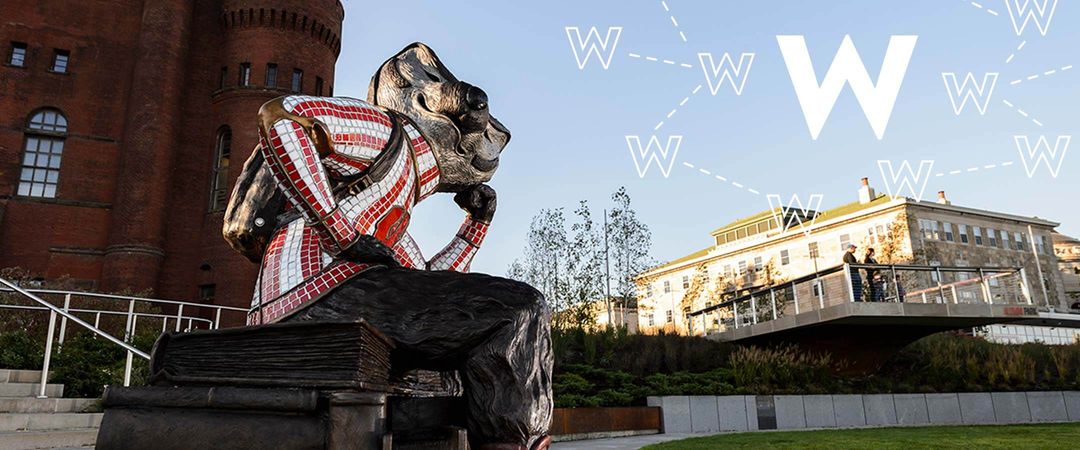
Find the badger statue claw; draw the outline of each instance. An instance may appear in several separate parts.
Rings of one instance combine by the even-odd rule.
[[[487,184],[498,166],[500,153],[511,138],[508,130],[491,115],[485,91],[455,78],[428,46],[416,42],[385,62],[371,80],[367,100],[302,96],[281,97],[265,104],[257,115],[261,142],[245,165],[227,208],[223,233],[231,246],[262,266],[247,322],[252,325],[286,321],[368,321],[397,343],[393,363],[403,369],[458,370],[462,375],[469,416],[467,420],[471,442],[494,448],[537,448],[546,446],[552,406],[549,313],[541,293],[526,284],[492,276],[466,273],[495,213],[496,193]],[[413,205],[439,192],[455,193],[454,200],[465,212],[465,220],[449,244],[427,260],[407,231]]]

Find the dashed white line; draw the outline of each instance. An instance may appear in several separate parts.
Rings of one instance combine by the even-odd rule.
[[[942,177],[948,175],[959,175],[959,174],[976,172],[982,170],[989,170],[994,169],[1000,167],[1005,167],[1013,165],[1015,163],[1012,161],[1008,161],[997,164],[990,164],[984,165],[980,167],[976,166],[965,169],[952,170],[947,173],[941,172],[935,174],[936,177]]]
[[[971,5],[979,9],[981,9],[992,15],[997,16],[1000,14],[994,10],[987,8],[985,8],[982,4],[972,1],[964,0],[960,0]]]
[[[670,20],[678,33],[681,39],[684,43],[687,42],[686,34],[680,29],[679,24],[675,17],[671,12],[671,10],[669,6],[665,0],[661,0],[661,4],[664,9],[669,15]]]
[[[1010,108],[1015,110],[1021,116],[1030,120],[1039,127],[1043,127],[1044,125],[1041,121],[1034,117],[1031,117],[1029,113],[1017,107],[1012,103],[1005,99],[1002,99],[1002,103]]]
[[[755,195],[760,195],[760,191],[746,186],[738,182],[730,181],[722,175],[714,174],[710,171],[706,169],[697,167],[693,164],[688,162],[681,163],[686,167],[691,169],[695,169],[702,174],[707,176],[711,176],[717,180],[728,183],[737,188],[745,190]]]
[[[1052,75],[1060,71],[1063,72],[1073,68],[1072,64],[1067,66],[1064,66],[1058,69],[1053,69],[1040,73],[1033,74],[1026,77],[1027,78],[1022,78],[1011,81],[1010,84],[1013,85],[1019,84],[1025,81],[1028,81],[1036,79],[1042,76],[1047,76]]]
[[[1017,47],[1014,52],[1009,55],[1005,61],[1006,64],[1010,63],[1014,58],[1017,52],[1018,52],[1024,48],[1024,47],[1027,43],[1026,39],[1020,43]]]
[[[685,106],[693,95],[697,93],[701,89],[702,85],[697,85],[690,95],[687,96],[682,99],[676,108],[672,109],[666,116],[666,119],[671,119],[673,115],[675,115],[679,108]],[[665,121],[661,120],[654,128],[654,131],[658,130],[664,125]]]
[[[653,62],[658,62],[663,63],[668,65],[679,66],[685,68],[694,68],[695,66],[685,63],[680,63],[676,61],[668,59],[663,59],[653,56],[647,56],[636,53],[628,53],[629,57],[637,59],[644,59]]]

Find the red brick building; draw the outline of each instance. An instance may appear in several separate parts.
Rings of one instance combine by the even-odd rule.
[[[262,102],[291,92],[331,95],[344,11],[339,0],[6,0],[0,3],[0,201],[0,267],[21,267],[43,281],[67,276],[89,288],[105,291],[152,289],[154,296],[246,306],[250,300],[257,267],[231,250],[220,236],[224,205],[242,165],[257,142],[255,115]]]

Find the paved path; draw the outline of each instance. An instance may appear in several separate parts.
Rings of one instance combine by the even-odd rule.
[[[708,434],[657,434],[653,435],[647,435],[617,438],[560,442],[554,443],[550,449],[554,450],[637,450],[647,445],[698,436],[705,436]]]

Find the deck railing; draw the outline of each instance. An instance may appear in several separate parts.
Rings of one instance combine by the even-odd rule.
[[[957,304],[1032,304],[1031,294],[1024,268],[998,267],[950,267],[936,266],[843,264],[789,281],[755,289],[751,292],[689,313],[689,332],[719,333],[781,318],[852,302],[952,303]]]

